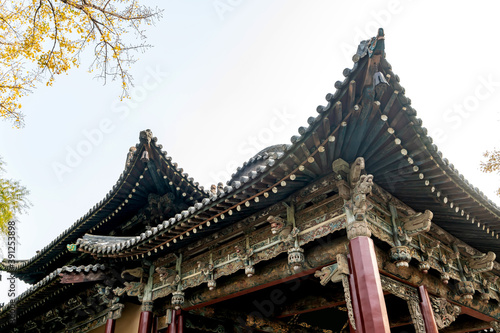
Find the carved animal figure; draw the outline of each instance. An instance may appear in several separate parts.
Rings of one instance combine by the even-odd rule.
[[[140,133],[140,141],[142,144],[146,144],[149,145],[153,137],[152,131],[150,129],[146,129],[148,130],[142,131]]]
[[[485,272],[489,271],[493,269],[494,262],[496,258],[496,254],[495,253],[490,251],[486,254],[484,254],[481,256],[474,257],[469,261],[468,265],[472,273],[476,273]]]
[[[253,254],[253,250],[251,249],[241,249],[237,244],[235,247],[236,253],[240,260],[246,265],[248,265],[250,260],[250,258]]]
[[[353,213],[357,221],[358,220],[362,220],[364,213],[368,210],[372,208],[372,205],[367,201],[367,196],[371,191],[373,184],[373,175],[361,175],[359,180],[353,190],[352,200],[353,204]]]
[[[215,184],[212,184],[210,188],[209,196],[212,198],[212,197],[216,197],[217,195],[217,188]]]
[[[138,297],[142,295],[144,290],[145,284],[140,282],[125,282],[123,288],[115,288],[113,291],[114,294],[119,297],[123,295],[125,292],[129,296],[138,296]]]
[[[144,272],[143,268],[139,267],[136,268],[132,269],[130,269],[122,271],[121,276],[123,279],[125,276],[125,274],[128,274],[135,277],[140,279],[142,283],[142,280]]]
[[[126,167],[129,167],[133,158],[133,156],[136,150],[137,150],[135,146],[131,146],[127,155],[126,162]]]
[[[270,215],[267,219],[267,220],[271,225],[271,230],[272,234],[276,234],[280,233],[284,236],[288,236],[292,230],[292,226],[288,226],[286,220],[278,216],[276,216]]]
[[[271,225],[271,232],[274,234],[280,234],[280,240],[290,246],[292,245],[296,237],[300,231],[298,228],[293,228],[292,225],[288,225],[288,222],[284,219],[278,216],[271,215],[266,219]]]
[[[461,313],[461,308],[448,302],[445,298],[431,298],[432,307],[435,317],[436,322],[438,329],[442,329],[448,326],[455,321],[456,317]]]
[[[429,210],[425,210],[425,213],[419,213],[412,215],[408,216],[401,220],[401,225],[405,233],[411,236],[424,232],[428,232],[431,227],[431,221],[433,217],[433,213]]]
[[[359,157],[352,163],[350,171],[350,181],[353,186],[357,184],[357,183],[360,179],[361,173],[365,168],[365,162],[363,157]]]
[[[212,264],[205,262],[197,261],[197,264],[198,268],[203,275],[207,276],[212,272],[214,267],[213,266]]]
[[[159,273],[160,279],[161,281],[165,282],[166,285],[171,285],[171,286],[180,281],[180,278],[177,272],[177,271],[163,267],[158,267],[154,270],[158,273]]]
[[[322,270],[318,270],[314,273],[314,277],[315,277],[320,279],[320,284],[323,286],[325,286],[331,279],[334,273],[334,271],[331,266],[326,266],[321,269]]]

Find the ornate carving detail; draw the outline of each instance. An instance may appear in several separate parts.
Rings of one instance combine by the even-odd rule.
[[[429,261],[431,258],[435,250],[437,250],[440,246],[440,242],[438,241],[432,242],[431,244],[425,245],[425,243],[419,238],[419,246],[422,252],[422,260],[419,265],[419,269],[424,273],[428,273],[429,270],[431,266],[430,265]]]
[[[366,211],[371,209],[372,206],[367,199],[367,195],[371,193],[371,191],[373,184],[373,175],[362,175],[359,180],[355,185],[352,192],[352,208],[353,214],[356,220],[360,221],[364,220],[364,215]]]
[[[28,331],[34,329],[38,328],[37,327],[37,325],[34,321],[30,320],[24,325],[25,330]]]
[[[490,251],[486,254],[479,256],[472,257],[464,266],[464,272],[469,275],[474,274],[491,271],[493,269],[495,258],[496,260],[496,254]]]
[[[495,331],[496,332],[500,332],[500,322],[496,321],[491,321],[490,324]]]
[[[121,277],[124,278],[126,274],[128,274],[134,277],[139,278],[142,283],[142,281],[144,273],[144,269],[141,267],[136,267],[138,268],[124,270],[121,274]]]
[[[426,209],[424,213],[419,213],[405,217],[405,218],[401,219],[401,228],[406,235],[412,236],[416,235],[420,233],[427,232],[431,229],[431,221],[433,217],[433,213]]]
[[[75,244],[67,244],[66,247],[67,245],[67,250],[72,253],[76,253],[77,251],[77,245]]]
[[[296,271],[300,270],[305,260],[304,254],[304,250],[302,248],[298,247],[293,247],[288,250],[288,262],[293,268]]]
[[[179,282],[180,281],[180,277],[177,272],[176,270],[167,268],[163,266],[162,267],[158,267],[154,270],[159,274],[160,281],[164,281],[164,284],[173,285]]]
[[[469,281],[461,281],[457,283],[457,290],[458,294],[466,300],[470,300],[474,298],[473,297],[475,290],[473,282]]]
[[[340,196],[344,198],[344,207],[346,212],[348,224],[347,227],[347,233],[349,240],[360,236],[371,236],[371,232],[365,217],[365,213],[373,207],[367,198],[367,195],[371,193],[373,182],[373,175],[362,175],[365,165],[363,157],[358,157],[351,166],[349,174],[350,180],[350,189],[345,180],[340,179],[337,183],[337,186]],[[334,169],[344,165],[345,161],[335,161],[332,166]],[[342,177],[340,171],[338,171],[338,176]]]
[[[280,234],[280,240],[291,247],[296,237],[300,231],[298,228],[293,228],[293,226],[289,225],[287,221],[281,217],[277,216],[270,215],[267,220],[271,225],[271,230],[272,234]]]
[[[461,312],[461,308],[448,302],[445,298],[441,298],[431,297],[431,303],[435,318],[438,329],[442,329],[449,326],[453,322],[454,322],[457,317]]]
[[[349,320],[354,330],[356,330],[356,325],[354,315],[354,311],[352,305],[351,295],[350,292],[349,279],[347,275],[343,274],[342,277],[342,282],[344,290],[344,295],[346,302],[346,308],[347,306]]]
[[[419,297],[415,288],[412,287],[398,281],[392,279],[382,275],[380,275],[381,281],[382,289],[391,293],[396,296],[408,301],[413,300],[419,302]]]
[[[395,263],[397,267],[408,267],[412,257],[411,251],[409,247],[407,246],[397,246],[390,249],[390,254],[391,258]]]
[[[126,168],[130,166],[133,158],[133,156],[137,149],[135,146],[131,146],[127,155],[126,162]]]
[[[146,130],[140,132],[140,142],[141,144],[145,144],[149,146],[153,137],[152,131],[150,129],[146,129]]]
[[[425,323],[421,312],[420,306],[418,301],[414,300],[408,300],[408,306],[411,318],[414,325],[415,331],[417,333],[426,333],[425,327]]]
[[[213,263],[209,263],[205,262],[197,261],[197,264],[198,268],[206,281],[209,288],[209,290],[213,290],[216,286],[216,282],[214,278],[214,267]]]
[[[144,301],[142,302],[141,311],[148,312],[152,312],[153,310],[153,301]]]
[[[334,283],[340,281],[341,275],[348,275],[349,273],[347,258],[344,254],[338,254],[336,257],[337,263],[327,266],[323,267],[321,270],[317,270],[314,275],[315,277],[320,278],[320,283],[323,287],[330,281]]]
[[[347,224],[347,235],[349,239],[352,239],[361,236],[371,237],[371,231],[369,226],[367,222],[363,221],[355,221]]]
[[[255,273],[255,271],[251,257],[253,254],[253,249],[249,248],[245,249],[241,249],[237,244],[235,247],[236,253],[239,259],[243,264],[245,269],[245,273],[248,277],[252,277]]]
[[[175,308],[176,309],[180,309],[181,307],[184,303],[185,298],[185,294],[183,291],[179,290],[172,292],[172,304]]]
[[[145,284],[141,282],[124,282],[124,287],[122,288],[118,287],[113,290],[114,294],[119,297],[126,293],[129,296],[134,296],[140,298],[138,299],[142,299],[143,294],[145,286]]]
[[[440,278],[443,283],[444,284],[448,284],[450,279],[450,277],[449,273],[445,272],[441,272],[440,277]]]

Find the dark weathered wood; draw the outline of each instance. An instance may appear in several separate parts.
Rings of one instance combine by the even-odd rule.
[[[328,298],[324,297],[307,296],[301,299],[294,302],[288,302],[283,305],[280,312],[276,316],[277,318],[288,317],[288,316],[300,314],[338,306],[346,303],[345,302],[343,290],[340,284],[338,284],[339,288],[336,289],[335,294],[329,294]]]
[[[348,124],[349,123],[344,121],[340,124],[340,128],[338,134],[337,139],[335,142],[335,154],[333,160],[335,160],[339,158],[342,152],[342,149],[345,136]]]
[[[449,326],[441,330],[440,333],[465,333],[481,331],[487,329],[491,328],[491,324],[480,320],[475,319],[477,320],[472,319],[465,322],[453,323]]]
[[[387,119],[388,119],[386,115],[383,115],[375,119],[376,120],[375,125],[371,126],[370,130],[368,134],[363,141],[360,148],[358,152],[358,156],[364,156],[364,155],[368,150],[369,149],[371,144],[379,134],[386,123]]]
[[[256,274],[249,279],[244,273],[229,277],[226,283],[219,285],[212,291],[205,289],[194,292],[186,301],[184,308],[187,310],[216,303],[224,300],[233,298],[258,290],[285,282],[289,280],[314,273],[317,267],[331,263],[333,258],[339,253],[345,253],[346,249],[347,239],[343,238],[339,238],[323,245],[319,245],[307,252],[306,261],[306,270],[296,274],[289,266],[287,258],[276,260],[261,268],[256,270]]]

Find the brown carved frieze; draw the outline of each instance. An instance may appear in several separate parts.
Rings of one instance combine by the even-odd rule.
[[[456,320],[456,319],[461,312],[461,308],[460,307],[449,302],[445,298],[431,297],[430,298],[432,307],[434,314],[435,319],[438,329],[442,329],[447,327]]]

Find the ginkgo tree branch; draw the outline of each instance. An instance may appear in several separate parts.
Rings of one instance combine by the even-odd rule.
[[[488,159],[485,161],[481,161],[481,171],[485,172],[486,173],[496,173],[500,174],[500,150],[496,150],[491,151],[487,151],[482,155]],[[496,194],[500,196],[500,188],[498,188]]]
[[[133,80],[128,70],[135,60],[131,52],[143,50],[151,46],[144,43],[134,44],[136,40],[145,39],[144,32],[140,30],[140,26],[153,24],[161,15],[161,11],[140,5],[137,0],[85,0],[81,1],[65,0],[34,0],[27,2],[22,0],[0,1],[0,117],[13,122],[14,126],[21,127],[23,123],[20,100],[41,82],[51,86],[56,75],[64,73],[73,67],[80,66],[80,56],[87,46],[94,46],[94,59],[90,62],[89,71],[98,70],[97,77],[103,79],[105,84],[109,78],[121,81],[122,98],[128,96],[128,89]],[[139,35],[140,39],[129,39],[126,34],[133,32]]]

